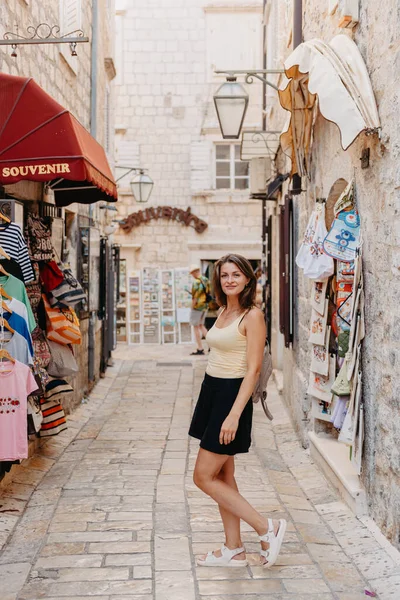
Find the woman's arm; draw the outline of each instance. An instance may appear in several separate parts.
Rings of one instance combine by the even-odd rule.
[[[264,318],[262,312],[258,309],[252,309],[246,316],[243,321],[247,339],[247,371],[239,390],[237,397],[228,416],[225,420],[221,428],[220,435],[220,444],[228,444],[235,439],[240,417],[253,392],[261,371],[266,335],[266,328]]]

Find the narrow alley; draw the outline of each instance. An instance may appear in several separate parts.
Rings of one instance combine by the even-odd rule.
[[[269,402],[274,418],[272,425],[257,405],[255,412],[254,441],[250,455],[238,460],[238,483],[243,494],[263,513],[289,521],[283,550],[276,566],[268,570],[260,568],[256,535],[244,524],[244,540],[250,561],[250,567],[234,569],[195,568],[195,555],[218,548],[224,539],[218,509],[192,483],[192,473],[198,442],[187,437],[191,412],[205,367],[205,359],[189,360],[187,347],[150,346],[139,351],[122,345],[117,348],[115,363],[97,385],[86,404],[82,404],[68,419],[68,430],[44,442],[39,453],[17,471],[13,481],[2,494],[0,512],[0,566],[1,600],[83,600],[93,596],[97,600],[252,600],[270,598],[277,600],[361,600],[374,592],[382,600],[399,598],[400,567],[388,544],[386,550],[340,500],[299,444],[274,383],[270,385]]]

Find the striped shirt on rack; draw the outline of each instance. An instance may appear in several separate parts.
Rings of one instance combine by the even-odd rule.
[[[34,280],[35,278],[28,252],[27,246],[19,226],[13,222],[5,226],[0,224],[0,245],[5,252],[20,265],[24,279],[25,284]]]

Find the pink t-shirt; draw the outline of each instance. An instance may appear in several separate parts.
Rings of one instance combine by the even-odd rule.
[[[12,461],[28,457],[27,414],[27,396],[34,392],[38,387],[29,367],[17,361],[15,363],[7,362],[0,363],[0,461]]]

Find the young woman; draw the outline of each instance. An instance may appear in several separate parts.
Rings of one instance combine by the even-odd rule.
[[[241,540],[240,519],[244,520],[258,533],[261,544],[261,564],[269,568],[276,562],[286,529],[286,521],[267,519],[253,508],[239,492],[234,475],[234,454],[248,452],[251,442],[251,432],[253,407],[251,396],[260,373],[266,336],[266,328],[262,312],[254,306],[257,282],[250,263],[241,255],[229,254],[219,260],[214,271],[214,291],[221,308],[215,324],[208,332],[206,339],[211,349],[205,376],[188,435],[201,440],[194,472],[194,483],[218,503],[226,538],[222,548],[198,558],[197,565],[204,566],[238,567],[247,565],[246,554]]]

